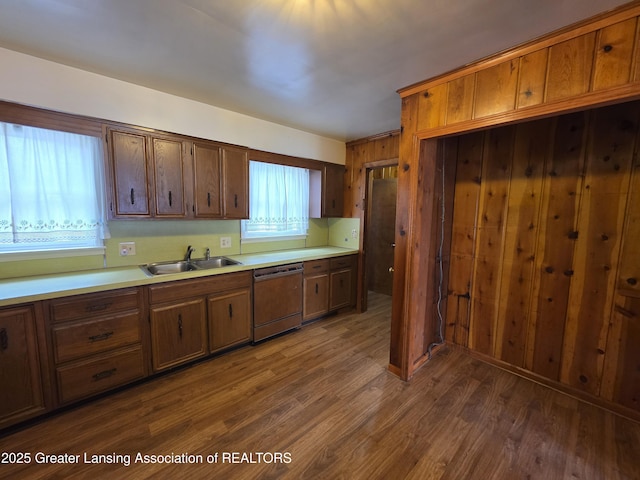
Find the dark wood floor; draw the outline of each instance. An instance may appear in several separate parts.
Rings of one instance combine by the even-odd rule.
[[[99,479],[103,478],[348,479],[640,479],[640,425],[483,363],[457,350],[443,350],[418,372],[411,383],[404,383],[387,371],[389,337],[390,298],[372,294],[369,313],[331,317],[255,347],[247,347],[65,412],[0,439],[0,452],[29,452],[31,465],[0,465],[0,478],[76,478]],[[202,455],[203,464],[134,464],[137,453],[144,455]],[[79,455],[80,464],[34,464],[37,453]],[[94,454],[111,455],[122,462],[130,455],[131,464],[83,463],[85,453],[90,460]],[[240,463],[221,463],[234,451]],[[207,455],[219,454],[217,463],[207,464]],[[284,462],[268,463],[282,453]]]

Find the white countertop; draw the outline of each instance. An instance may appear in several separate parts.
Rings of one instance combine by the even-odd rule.
[[[227,257],[242,263],[238,265],[212,269],[150,276],[137,266],[95,270],[0,280],[0,307],[60,297],[164,282],[243,271],[295,262],[355,254],[359,251],[355,249],[329,246],[314,248],[280,251],[243,255],[232,255]]]

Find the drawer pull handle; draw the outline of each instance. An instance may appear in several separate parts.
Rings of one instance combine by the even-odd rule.
[[[100,334],[89,336],[88,339],[92,342],[106,340],[114,334],[113,330],[112,332],[107,332]]]
[[[117,370],[114,366],[114,368],[97,373],[92,376],[93,380],[95,381],[99,381],[99,380],[111,377],[112,375],[116,373]]]
[[[89,305],[85,307],[85,311],[89,312],[93,312],[105,310],[109,308],[112,304],[112,302],[107,302],[99,304]]]
[[[180,313],[178,316],[178,331],[180,339],[182,339],[183,335],[183,327],[182,316]]]
[[[172,191],[169,191],[168,195],[169,205],[171,208],[172,206]]]
[[[323,266],[321,265],[316,265],[311,268],[315,269],[319,269]]]
[[[233,309],[232,304],[229,304],[228,307],[229,314],[229,318],[232,318],[233,316]]]
[[[207,192],[207,206],[210,207],[211,207],[211,196],[210,192]]]
[[[134,205],[135,203],[134,188],[131,188],[130,193],[130,197],[131,205]]]
[[[234,194],[234,207],[237,208],[238,208],[238,195],[236,194]]]
[[[316,283],[315,286],[315,294],[318,294],[319,286],[318,288],[318,283]]]
[[[4,351],[8,349],[8,334],[6,328],[2,328],[1,330],[0,328],[0,351]]]

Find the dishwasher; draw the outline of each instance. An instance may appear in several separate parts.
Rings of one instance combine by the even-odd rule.
[[[254,290],[253,341],[256,342],[301,326],[302,320],[303,290],[302,286],[303,278],[303,263],[298,263],[283,265],[254,270]]]

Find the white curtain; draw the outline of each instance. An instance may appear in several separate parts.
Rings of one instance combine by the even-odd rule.
[[[256,238],[274,236],[306,235],[308,230],[309,210],[309,171],[306,169],[266,163],[262,162],[250,161],[249,171],[250,197],[250,219],[242,221],[242,238]]]
[[[104,165],[101,140],[95,137],[0,122],[0,251],[42,249],[101,245],[101,240],[107,237]]]

